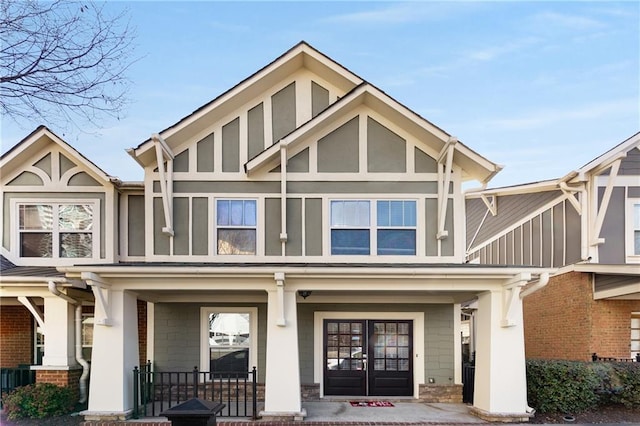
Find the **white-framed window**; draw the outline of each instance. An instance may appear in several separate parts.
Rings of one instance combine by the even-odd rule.
[[[222,255],[256,255],[257,224],[257,200],[230,199],[216,199],[216,230],[217,254]]]
[[[636,262],[640,262],[640,198],[633,199],[628,199],[626,213],[626,255],[628,261]]]
[[[39,259],[93,259],[99,257],[99,201],[76,200],[54,201],[49,202],[20,200],[15,202],[16,222],[16,238],[17,256],[22,258]]]
[[[416,255],[416,233],[417,213],[415,200],[332,200],[330,203],[331,255],[368,255],[372,253],[379,255]]]
[[[257,320],[258,310],[254,307],[201,307],[201,371],[208,371],[221,374],[238,373],[245,373],[252,370],[257,364]]]
[[[630,338],[630,342],[631,358],[635,358],[640,352],[640,312],[634,312],[632,314],[630,328],[631,333]]]

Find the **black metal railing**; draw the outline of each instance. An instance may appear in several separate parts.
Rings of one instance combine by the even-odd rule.
[[[592,361],[595,362],[599,361],[612,362],[640,362],[640,354],[635,354],[637,355],[633,358],[624,358],[606,357],[602,357],[598,356],[595,352],[592,355]]]
[[[35,371],[31,370],[30,366],[27,365],[16,368],[0,368],[0,396],[5,393],[13,390],[21,386],[35,383]]]
[[[475,377],[475,363],[471,362],[464,362],[462,368],[463,395],[463,402],[466,403],[473,404],[474,389]]]
[[[255,420],[257,416],[257,383],[256,366],[250,372],[225,372],[221,373],[200,371],[196,367],[191,371],[169,372],[153,372],[151,361],[142,366],[134,368],[134,418],[147,417],[155,417],[167,409],[193,398],[198,398],[223,403],[225,407],[218,417],[249,417]]]

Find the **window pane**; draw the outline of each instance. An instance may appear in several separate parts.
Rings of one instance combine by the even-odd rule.
[[[389,217],[389,201],[377,201],[377,222],[378,226],[390,226]]]
[[[358,216],[356,226],[369,226],[370,222],[370,209],[368,201],[357,201],[358,209]]]
[[[332,226],[345,227],[368,227],[370,214],[368,201],[331,201],[331,222]]]
[[[93,215],[92,210],[92,206],[86,205],[59,205],[58,222],[60,230],[91,230],[92,228]]]
[[[640,204],[634,204],[634,229],[639,230],[640,230]]]
[[[404,201],[390,201],[390,226],[404,226],[404,220],[403,207]]]
[[[245,200],[244,203],[244,226],[256,226],[256,200]]]
[[[21,239],[21,257],[43,257],[48,258],[52,257],[52,233],[21,233],[20,237]]]
[[[21,230],[51,230],[53,223],[53,209],[51,205],[19,205],[19,225]]]
[[[416,201],[404,201],[404,226],[416,226]]]
[[[409,229],[382,229],[377,231],[378,245],[377,255],[416,255],[416,245],[415,230]]]
[[[367,255],[370,253],[370,234],[369,230],[337,230],[335,229],[331,231],[331,254],[335,255],[339,254],[356,255],[362,254]]]
[[[634,254],[636,255],[640,255],[640,230],[636,230],[638,231],[634,231]]]
[[[209,316],[209,326],[210,366],[212,372],[247,372],[249,369],[249,349],[251,340],[250,331],[250,313],[211,313]]]
[[[64,233],[60,235],[60,249],[59,256],[65,258],[88,258],[92,256],[92,234],[86,233]]]
[[[233,225],[239,226],[243,225],[244,212],[243,207],[243,200],[231,200],[230,203],[231,207],[230,208],[230,224]]]
[[[218,254],[256,254],[256,231],[253,229],[218,229],[218,240],[217,244],[218,250]]]
[[[227,200],[217,200],[217,225],[225,226],[230,224],[229,218],[230,210],[229,208],[231,203]]]

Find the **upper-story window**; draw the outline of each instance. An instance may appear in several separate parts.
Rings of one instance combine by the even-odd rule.
[[[633,202],[633,227],[632,231],[633,251],[633,255],[640,256],[640,202]]]
[[[640,198],[627,198],[626,220],[625,218],[626,224],[625,226],[626,230],[626,262],[636,263],[640,262]]]
[[[20,257],[39,258],[94,258],[95,251],[94,244],[96,240],[94,223],[95,203],[57,203],[23,203],[18,205],[18,225]]]
[[[221,199],[216,201],[216,211],[217,253],[222,255],[225,254],[234,254],[236,255],[245,254],[256,255],[256,243],[257,211],[256,200],[235,200]]]
[[[412,200],[379,200],[374,203],[366,200],[336,200],[331,202],[331,255],[368,255],[373,252],[379,255],[416,255],[416,202]]]

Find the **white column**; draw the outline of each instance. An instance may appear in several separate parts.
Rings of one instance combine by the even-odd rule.
[[[278,289],[268,290],[268,297],[267,334],[266,354],[265,389],[265,402],[264,411],[260,413],[262,417],[292,417],[296,420],[302,420],[306,413],[302,410],[299,365],[296,295],[295,291],[284,290],[283,276],[278,282]]]
[[[510,326],[504,326],[503,320],[503,300],[504,296],[501,289],[480,294],[478,298],[476,359],[474,401],[473,411],[481,417],[491,419],[528,417],[527,412],[528,408],[527,401],[524,341],[524,335],[522,321],[522,302],[518,296],[513,300],[510,312],[511,316],[515,320]]]
[[[54,295],[44,298],[44,334],[45,332],[44,347],[43,366],[67,367],[77,365],[75,358],[74,310],[75,306],[63,299]]]
[[[453,315],[454,337],[454,384],[462,384],[462,349],[461,310],[461,304],[453,304]]]
[[[122,290],[116,290],[110,289],[109,300],[111,319],[111,325],[95,325],[92,355],[89,401],[88,410],[82,413],[86,420],[113,420],[127,418],[131,413],[133,406],[133,368],[139,364],[137,303],[135,295]]]

